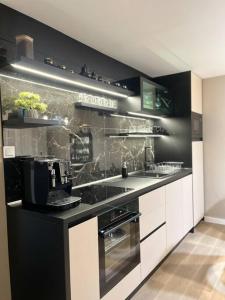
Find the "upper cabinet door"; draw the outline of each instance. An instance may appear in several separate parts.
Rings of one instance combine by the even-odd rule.
[[[141,87],[141,107],[143,111],[148,112],[151,114],[158,115],[171,115],[173,112],[173,102],[169,92],[166,88],[154,82],[149,80],[142,77],[141,77],[140,81]]]
[[[196,74],[191,73],[191,95],[192,111],[197,113],[202,114],[202,79],[195,75]]]

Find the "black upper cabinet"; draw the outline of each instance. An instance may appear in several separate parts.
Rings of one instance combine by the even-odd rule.
[[[137,78],[132,78],[118,82],[122,85],[126,85],[129,90],[134,91],[135,95],[140,96],[141,100],[141,106],[140,108],[143,113],[148,113],[152,115],[164,116],[168,116],[173,115],[174,111],[174,103],[171,94],[167,88],[147,78],[143,77],[135,77]]]
[[[142,77],[140,78],[141,94],[141,105],[142,111],[149,112],[150,114],[161,115],[172,115],[173,113],[173,102],[168,89],[154,82],[149,80]]]

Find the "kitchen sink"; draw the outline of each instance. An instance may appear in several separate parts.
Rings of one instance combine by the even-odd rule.
[[[131,175],[129,176],[136,177],[148,177],[158,179],[164,178],[169,176],[172,174],[158,173],[160,172],[155,173],[157,172],[143,171],[139,171],[135,173],[134,173]]]

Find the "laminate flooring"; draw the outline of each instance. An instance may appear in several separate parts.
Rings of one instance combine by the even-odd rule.
[[[204,300],[225,300],[225,226],[203,222],[201,222],[197,227],[194,234],[189,233],[176,249],[164,262],[159,268],[132,298],[132,300],[191,300],[195,299]]]

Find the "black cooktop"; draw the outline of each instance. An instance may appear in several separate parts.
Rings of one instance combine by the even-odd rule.
[[[105,200],[112,197],[125,193],[132,190],[131,188],[126,188],[118,187],[103,185],[92,185],[84,187],[72,190],[72,195],[77,197],[81,197],[81,202],[92,205]]]

